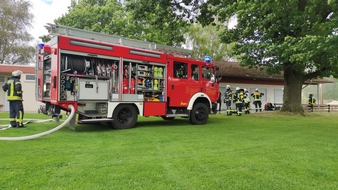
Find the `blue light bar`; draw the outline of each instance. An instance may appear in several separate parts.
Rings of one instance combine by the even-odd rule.
[[[44,45],[44,43],[40,43],[39,46],[40,49],[43,49]]]
[[[208,63],[210,63],[212,59],[211,58],[210,56],[205,56],[204,61]]]

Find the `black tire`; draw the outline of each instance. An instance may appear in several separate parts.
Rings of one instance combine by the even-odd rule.
[[[115,129],[127,129],[135,127],[137,121],[138,115],[136,110],[134,106],[130,105],[121,105],[117,107],[114,112],[113,115],[112,127]]]
[[[161,116],[163,120],[174,120],[175,117],[171,117]]]
[[[189,119],[190,123],[196,125],[205,124],[207,122],[209,113],[209,109],[207,105],[203,103],[196,103],[191,111]]]

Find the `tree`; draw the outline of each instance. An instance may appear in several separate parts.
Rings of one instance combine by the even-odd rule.
[[[0,64],[25,64],[30,63],[32,59],[34,54],[34,48],[27,44],[33,39],[31,35],[27,32],[28,27],[31,26],[32,19],[32,15],[29,11],[31,4],[26,0],[0,0]]]
[[[180,46],[184,40],[183,35],[185,31],[184,28],[184,22],[173,17],[173,13],[168,10],[170,10],[168,6],[162,6],[162,3],[168,1],[150,1],[138,0],[126,1],[126,4],[122,4],[115,0],[83,0],[78,3],[73,1],[68,13],[55,20],[55,23],[58,24],[72,27],[111,34],[142,40],[168,45],[175,45]]]
[[[92,0],[82,0],[77,5],[74,1],[69,9],[69,12],[54,21],[57,24],[83,29],[89,30],[97,32],[104,32],[106,33],[127,36],[129,35],[128,30],[129,29],[127,24],[130,17],[127,13],[123,11],[122,5],[114,0],[109,0],[105,1],[99,0],[98,1]]]
[[[138,34],[140,37],[149,41],[166,45],[181,47],[184,40],[185,42],[184,35],[187,31],[187,22],[177,15],[174,11],[174,6],[173,2],[166,0],[128,0],[127,7],[133,16],[132,22],[136,25],[142,25],[142,30]]]
[[[282,72],[284,76],[284,80],[283,111],[296,112],[302,113],[303,109],[301,105],[301,90],[305,80],[320,77],[327,77],[331,76],[338,77],[338,58],[337,54],[338,40],[338,4],[333,0],[283,0],[277,1],[273,0],[259,1],[233,0],[224,1],[220,0],[211,0],[201,6],[202,13],[198,19],[204,24],[212,22],[215,18],[226,21],[234,17],[238,18],[236,27],[225,29],[222,35],[223,41],[227,43],[236,42],[233,55],[241,55],[240,64],[249,68],[266,69],[268,73],[274,74]]]
[[[207,55],[211,56],[214,61],[228,61],[230,58],[228,53],[231,52],[232,45],[226,44],[221,42],[220,35],[220,33],[217,27],[213,25],[208,25],[203,27],[201,24],[193,23],[195,24],[190,25],[187,32],[187,44],[191,44],[194,50],[192,56],[193,57],[198,59],[202,59]]]

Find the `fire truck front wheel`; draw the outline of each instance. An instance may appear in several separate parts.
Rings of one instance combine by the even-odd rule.
[[[208,118],[209,110],[207,105],[203,103],[199,102],[201,103],[196,103],[190,113],[190,115],[189,119],[191,124],[197,124],[197,125],[201,124],[205,124],[207,122]]]
[[[135,107],[131,105],[121,105],[117,107],[114,112],[113,115],[112,127],[115,129],[124,129],[133,128],[136,124],[138,115]]]

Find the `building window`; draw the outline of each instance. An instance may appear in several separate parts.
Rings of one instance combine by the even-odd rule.
[[[5,82],[5,76],[0,76],[0,82]]]
[[[26,74],[25,76],[25,80],[28,81],[35,81],[35,75],[31,74]]]

